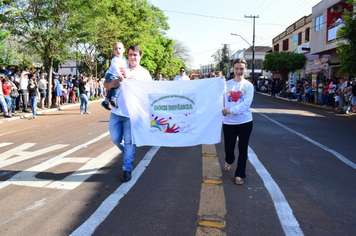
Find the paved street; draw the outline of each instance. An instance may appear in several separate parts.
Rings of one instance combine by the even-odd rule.
[[[333,111],[255,94],[253,109],[254,127],[250,141],[249,160],[245,185],[236,186],[233,179],[235,163],[229,173],[224,171],[224,154],[223,141],[215,145],[202,145],[181,148],[161,147],[136,147],[133,178],[130,182],[122,184],[120,180],[122,173],[122,153],[112,144],[108,130],[109,113],[98,102],[89,103],[90,115],[80,115],[79,106],[66,107],[62,110],[39,114],[36,119],[21,119],[0,123],[0,235],[169,235],[173,236],[192,235],[352,235],[356,229],[354,222],[356,211],[354,201],[356,194],[356,157],[354,149],[356,138],[356,117],[338,114]],[[214,180],[222,180],[222,184],[215,184]]]

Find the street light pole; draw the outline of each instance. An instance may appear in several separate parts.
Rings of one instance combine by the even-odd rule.
[[[253,18],[253,38],[252,53],[252,81],[254,78],[254,73],[255,57],[255,18],[259,18],[258,14],[257,16],[246,16],[246,15],[243,17],[248,18]]]

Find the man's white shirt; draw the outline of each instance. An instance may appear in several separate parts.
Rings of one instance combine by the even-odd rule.
[[[182,75],[177,75],[174,79],[174,81],[186,80],[190,80],[190,78],[189,77],[185,75],[181,76]]]

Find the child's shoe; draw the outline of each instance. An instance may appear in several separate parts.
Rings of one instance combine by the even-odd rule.
[[[116,100],[109,100],[110,103],[112,107],[116,107]]]
[[[110,110],[111,110],[111,107],[110,109],[109,104],[107,100],[104,100],[101,104],[105,109]]]

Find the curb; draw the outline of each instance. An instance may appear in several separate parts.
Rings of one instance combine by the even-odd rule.
[[[79,106],[80,106],[80,101],[79,103],[66,105],[62,106],[59,108],[55,108],[40,110],[37,111],[37,114],[43,114],[45,113],[59,111],[64,110],[68,108]],[[14,116],[11,118],[1,118],[0,120],[0,124],[3,123],[12,121],[22,119],[33,116],[31,111],[31,113],[25,113],[25,115],[22,115]],[[100,102],[104,99],[101,98],[93,101],[89,101],[89,105],[91,103]]]

